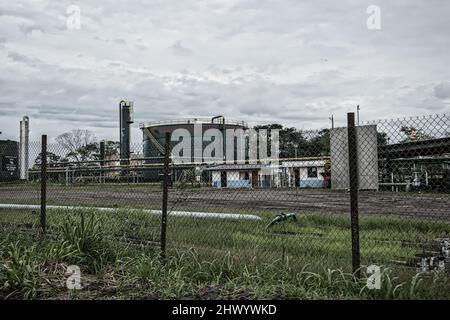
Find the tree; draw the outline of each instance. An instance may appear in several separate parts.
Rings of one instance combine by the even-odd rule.
[[[99,147],[98,143],[89,143],[88,145],[82,146],[74,151],[67,153],[66,157],[75,161],[80,161],[99,160],[100,158]]]
[[[422,129],[418,129],[414,127],[404,126],[402,126],[400,130],[402,132],[408,136],[401,142],[405,142],[423,140],[431,139],[434,138],[428,135],[427,135],[422,132]]]
[[[120,142],[107,140],[106,142],[105,140],[105,156],[110,156],[119,155],[120,151]]]
[[[388,140],[387,135],[387,133],[383,132],[377,132],[377,142],[378,146],[382,146],[387,145]]]
[[[75,161],[82,161],[91,160],[92,154],[98,151],[96,147],[96,139],[94,134],[88,130],[83,130],[78,129],[68,132],[64,133],[60,135],[56,138],[57,143],[68,153],[66,157]]]
[[[268,142],[267,149],[271,151],[270,144],[270,130],[277,129],[279,130],[279,158],[290,158],[295,157],[296,153],[303,152],[307,147],[308,142],[306,140],[303,136],[302,132],[293,127],[289,128],[285,128],[280,124],[272,123],[274,124],[260,125],[253,127],[258,133],[260,129],[261,130],[268,130],[267,136]]]
[[[280,130],[279,133],[279,157],[282,158],[307,157],[329,155],[330,153],[330,130],[326,129],[320,130],[317,135],[310,139],[305,138],[305,133],[293,127],[283,127],[282,125],[274,123],[274,124],[254,126],[254,130],[268,129],[266,130],[276,129]],[[268,147],[270,151],[270,146],[268,143]],[[270,131],[269,134],[268,132],[270,142]]]
[[[310,147],[309,148],[309,156],[326,156],[330,155],[330,129],[323,129],[318,132],[318,136],[315,137],[311,139],[309,143]]]
[[[66,162],[67,160],[51,152],[47,152],[47,163],[48,167],[54,167],[58,163]],[[42,153],[39,153],[34,162],[34,165],[38,167],[41,165],[42,157]]]

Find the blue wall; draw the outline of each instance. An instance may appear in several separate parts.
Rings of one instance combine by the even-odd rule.
[[[227,180],[227,185],[228,187],[243,188],[250,187],[251,185],[249,180]]]
[[[300,180],[300,187],[303,188],[307,187],[314,188],[321,188],[323,185],[323,180],[321,179],[313,179],[309,180]]]
[[[248,180],[227,180],[227,187],[242,188],[246,188],[251,187],[250,181]],[[213,187],[221,188],[221,181],[214,181],[213,183]]]

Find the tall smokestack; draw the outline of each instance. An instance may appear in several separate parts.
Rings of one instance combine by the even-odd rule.
[[[20,180],[28,180],[29,157],[29,118],[25,115],[20,123],[20,152],[19,156],[20,166]]]
[[[120,151],[121,165],[125,165],[129,164],[130,154],[130,124],[134,122],[133,117],[133,101],[121,101],[120,104]]]

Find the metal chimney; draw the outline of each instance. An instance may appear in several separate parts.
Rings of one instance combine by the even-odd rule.
[[[29,117],[25,115],[20,123],[20,151],[19,155],[20,171],[20,180],[28,180],[29,157]]]
[[[121,165],[125,165],[129,164],[130,154],[130,124],[134,122],[133,115],[133,101],[123,101],[123,99],[120,103],[120,156],[121,162],[120,160]]]

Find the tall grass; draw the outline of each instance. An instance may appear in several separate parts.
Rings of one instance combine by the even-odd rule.
[[[106,265],[114,259],[114,255],[111,250],[110,242],[106,240],[106,235],[102,226],[102,222],[100,218],[96,216],[94,212],[76,212],[75,214],[66,216],[61,227],[61,234],[63,241],[76,250],[72,254],[67,256],[68,261],[85,266],[90,272],[97,273],[101,271]]]
[[[17,296],[25,298],[32,298],[45,291],[45,279],[43,276],[43,265],[36,260],[36,246],[32,246],[27,248],[22,246],[17,242],[6,244],[2,243],[2,256],[1,254],[2,261],[0,265],[0,292],[6,292],[6,298],[13,296]]]
[[[422,284],[422,279],[417,275],[402,280],[398,277],[393,277],[391,269],[385,269],[381,274],[382,287],[378,290],[371,290],[367,288],[367,277],[359,279],[351,273],[347,273],[337,269],[325,269],[315,272],[309,271],[307,265],[299,271],[295,271],[286,263],[279,261],[259,265],[239,264],[228,254],[219,259],[212,261],[201,261],[194,249],[186,252],[180,252],[169,259],[166,264],[162,264],[158,257],[144,256],[137,257],[133,262],[132,281],[141,288],[143,293],[147,290],[158,297],[171,298],[239,298],[261,299],[274,298],[299,299],[413,299],[419,297],[418,290]]]
[[[299,222],[267,231],[265,227],[270,216],[263,215],[263,221],[244,221],[204,220],[169,217],[168,234],[168,258],[165,264],[161,262],[157,249],[145,244],[129,245],[130,240],[140,239],[156,241],[159,235],[159,218],[137,211],[119,211],[115,213],[78,210],[48,210],[48,238],[36,244],[33,234],[16,232],[37,217],[32,215],[2,214],[0,220],[17,226],[14,233],[0,231],[0,294],[4,297],[39,298],[52,297],[68,290],[64,286],[66,276],[60,270],[71,263],[80,266],[83,276],[104,284],[69,297],[74,298],[169,298],[201,298],[205,299],[228,298],[347,299],[381,299],[450,298],[450,282],[446,276],[425,277],[416,275],[414,270],[404,270],[391,265],[382,272],[382,286],[380,290],[369,290],[366,286],[366,278],[357,279],[350,271],[350,238],[348,218],[337,216],[321,216],[307,215],[299,216]],[[413,257],[419,248],[401,243],[415,235],[413,240],[430,241],[437,235],[449,230],[448,224],[433,224],[402,220],[361,217],[361,238],[363,262],[378,263],[401,257]],[[110,288],[113,280],[113,293],[98,288]]]

